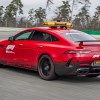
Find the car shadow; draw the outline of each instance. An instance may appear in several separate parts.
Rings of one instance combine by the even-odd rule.
[[[67,82],[71,83],[75,83],[73,84],[78,83],[76,84],[81,83],[85,83],[83,84],[88,83],[100,83],[100,76],[92,78],[83,77],[75,76],[62,76],[58,78],[59,79],[52,81],[55,82],[62,82],[66,83],[64,82],[69,83]],[[32,76],[37,77],[35,78],[40,78],[38,72],[34,71],[21,68],[13,67],[9,66],[0,67],[3,68],[1,69],[8,70],[14,72],[20,73],[25,75]]]
[[[39,77],[38,72],[26,69],[22,68],[15,67],[9,66],[2,66],[1,68],[5,70],[8,70],[12,72],[16,72],[22,74],[29,75],[30,76],[34,76],[38,77],[38,75]]]
[[[90,77],[89,79],[89,77],[75,76],[62,76],[64,77],[60,77],[58,81],[63,82],[78,83],[76,84],[80,83],[78,84],[82,83],[84,84],[87,83],[85,84],[90,83],[100,83],[100,76],[96,77]]]

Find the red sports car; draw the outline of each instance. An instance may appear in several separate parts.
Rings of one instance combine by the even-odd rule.
[[[95,38],[85,33],[75,30],[64,27],[64,25],[61,26],[62,23],[60,23],[60,28],[57,24],[57,27],[54,26],[54,24],[51,24],[51,27],[40,27],[30,28],[23,31],[11,37],[7,40],[0,41],[0,64],[13,66],[28,69],[38,71],[41,78],[48,80],[54,79],[58,76],[65,75],[74,75],[91,77],[95,77],[99,75],[100,75],[100,41],[95,39]]]

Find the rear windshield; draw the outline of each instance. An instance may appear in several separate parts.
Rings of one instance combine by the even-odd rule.
[[[87,34],[82,32],[83,33],[62,33],[61,35],[66,38],[73,41],[77,42],[78,41],[84,41],[93,40],[97,40],[95,38],[90,35]]]

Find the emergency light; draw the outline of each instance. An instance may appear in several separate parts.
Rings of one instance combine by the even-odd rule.
[[[67,27],[67,28],[72,27],[72,23],[66,22],[44,22],[43,25],[46,25],[50,27],[57,27],[55,26]]]

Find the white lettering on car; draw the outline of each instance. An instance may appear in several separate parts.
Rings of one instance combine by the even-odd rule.
[[[15,45],[8,45],[6,49],[6,53],[10,53],[15,54],[15,52],[13,52],[13,51],[15,47]]]
[[[100,56],[100,55],[93,55],[93,58],[99,58]]]

